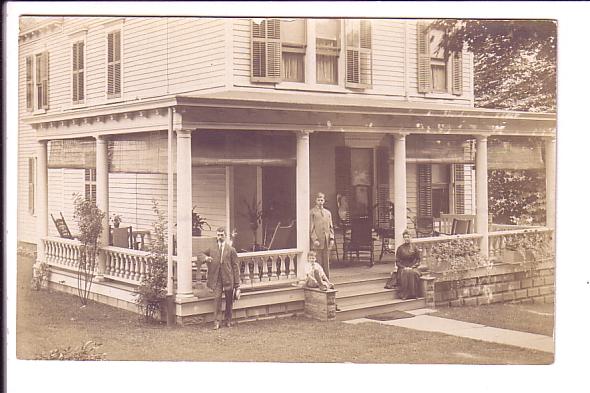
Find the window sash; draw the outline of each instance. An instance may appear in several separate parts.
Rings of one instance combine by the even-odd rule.
[[[338,56],[319,54],[316,57],[316,75],[317,83],[326,84],[331,84],[338,85]]]
[[[303,53],[284,52],[282,58],[282,79],[286,81],[299,82],[305,82],[305,57]]]

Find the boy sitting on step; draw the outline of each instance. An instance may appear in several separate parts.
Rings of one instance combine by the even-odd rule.
[[[307,267],[307,272],[305,285],[309,288],[318,288],[323,291],[330,289],[334,289],[334,284],[331,283],[325,273],[321,265],[317,261],[317,256],[315,251],[310,251],[308,254],[308,260],[309,264]]]

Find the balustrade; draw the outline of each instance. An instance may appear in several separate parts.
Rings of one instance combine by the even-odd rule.
[[[301,252],[296,249],[287,249],[285,250],[278,250],[255,252],[239,253],[238,257],[240,265],[241,279],[243,286],[257,286],[266,285],[270,282],[279,281],[296,280],[296,261],[297,257]]]
[[[114,280],[134,284],[139,284],[142,278],[151,273],[151,260],[150,253],[145,251],[136,250],[109,246],[110,247],[103,247],[101,250],[106,253],[106,267],[104,276]]]
[[[47,237],[42,239],[44,247],[46,262],[50,265],[58,266],[65,269],[72,270],[76,270],[78,267],[82,244],[78,240],[70,239],[65,239],[57,237]]]
[[[482,235],[478,234],[466,234],[462,235],[442,236],[419,238],[413,239],[412,243],[420,250],[421,262],[423,265],[427,266],[429,270],[433,270],[435,266],[435,262],[432,257],[434,246],[441,243],[450,242],[456,240],[463,240],[471,243],[475,248],[479,248]]]
[[[533,250],[539,255],[544,257],[548,257],[552,256],[554,251],[552,248],[553,243],[551,240],[554,232],[549,228],[541,227],[536,227],[533,229],[504,230],[489,233],[489,254],[490,258],[499,261],[501,261],[505,252],[511,245],[520,244],[528,237],[533,236],[535,237],[530,245]]]

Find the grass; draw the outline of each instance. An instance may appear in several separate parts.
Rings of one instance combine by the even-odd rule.
[[[440,309],[435,313],[431,315],[468,322],[477,323],[493,327],[539,334],[549,336],[553,336],[554,324],[554,304],[524,304],[520,305],[512,304],[494,304],[475,307],[456,307]]]
[[[139,321],[138,315],[91,301],[84,309],[75,296],[53,291],[32,291],[29,286],[31,259],[20,256],[19,261],[19,278],[17,290],[17,359],[33,359],[58,347],[77,347],[90,340],[103,344],[98,351],[106,353],[106,360],[176,360],[199,361],[316,362],[389,363],[509,364],[550,364],[553,360],[552,354],[435,333],[430,333],[371,323],[353,325],[339,322],[324,323],[297,317],[242,323],[231,329],[212,330],[210,326],[167,327],[162,325],[147,325]]]

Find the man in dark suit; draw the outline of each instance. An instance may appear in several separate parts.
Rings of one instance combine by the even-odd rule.
[[[311,249],[316,252],[318,261],[328,278],[330,277],[329,258],[330,251],[334,244],[334,230],[330,211],[324,208],[325,199],[325,195],[321,192],[317,194],[316,200],[316,204],[310,211],[310,231]]]
[[[222,295],[225,296],[225,323],[227,327],[231,327],[233,302],[234,298],[239,298],[240,276],[238,257],[235,249],[230,244],[226,242],[226,231],[224,227],[219,227],[216,233],[217,241],[216,246],[210,248],[204,251],[199,257],[200,261],[204,260],[207,264],[208,274],[207,287],[213,291],[214,299],[214,329],[219,329],[220,325],[221,304]]]

